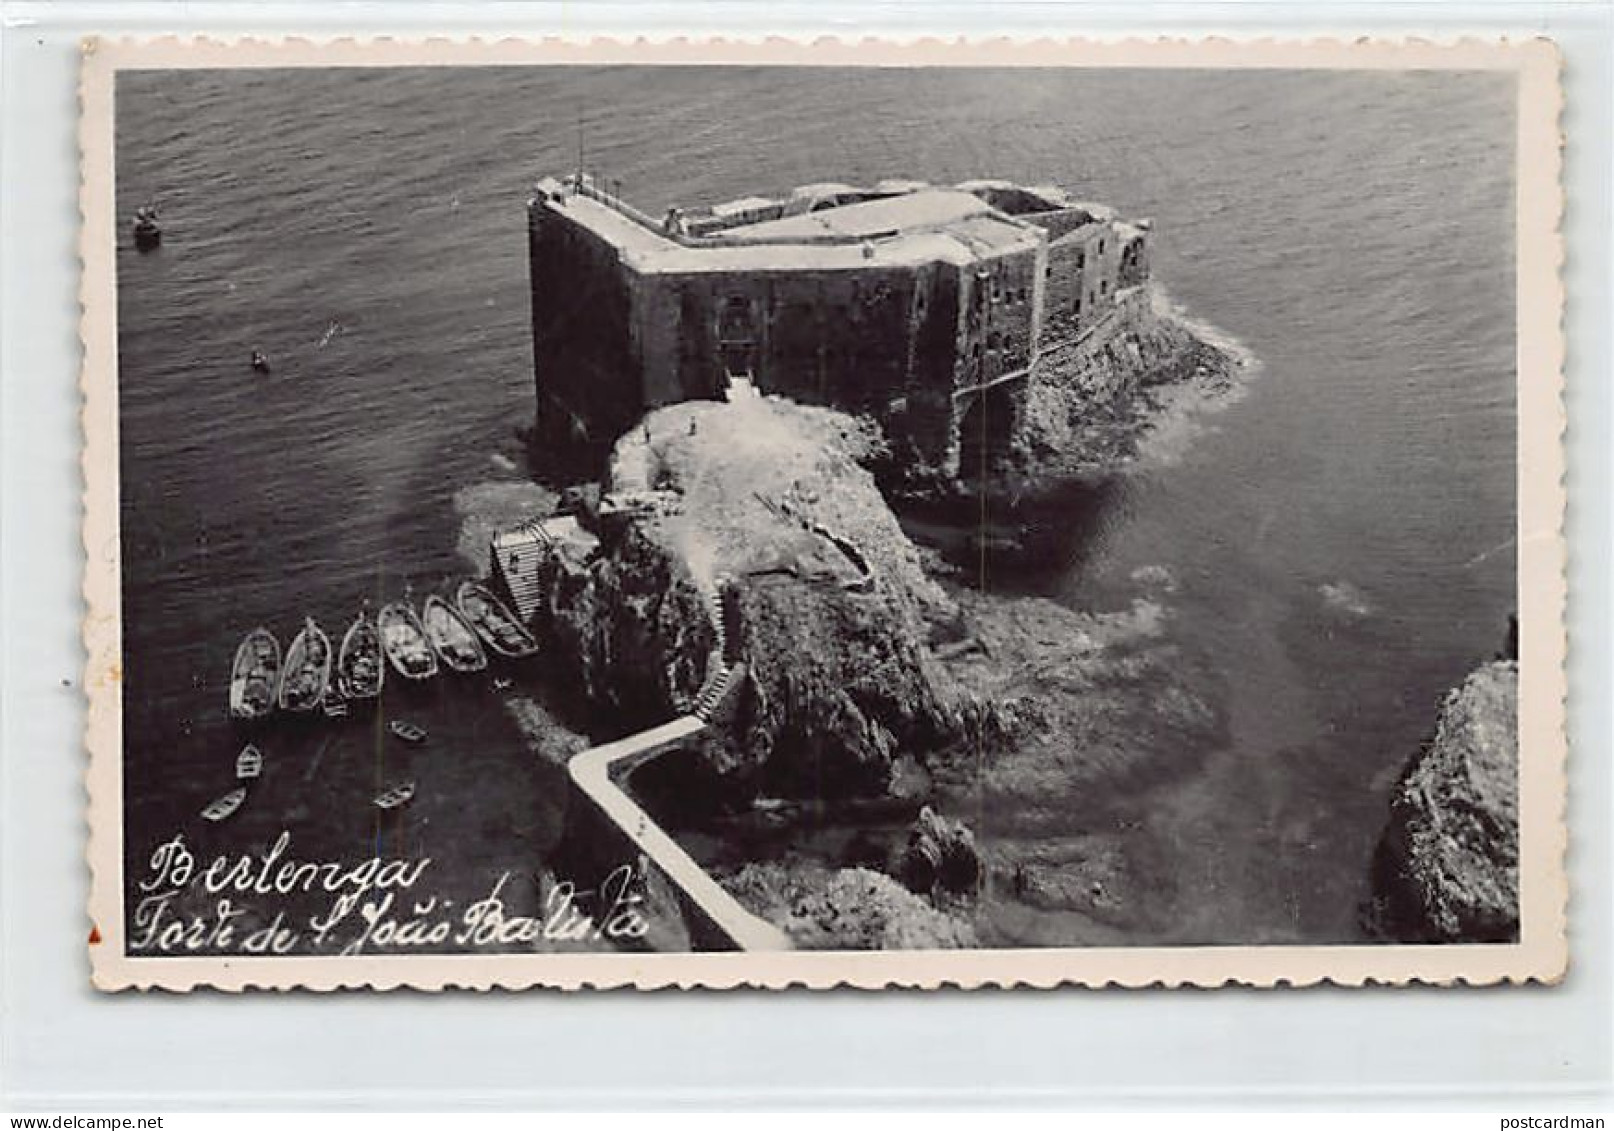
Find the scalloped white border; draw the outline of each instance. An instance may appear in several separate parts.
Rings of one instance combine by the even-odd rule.
[[[1558,983],[1567,967],[1565,632],[1563,333],[1560,55],[1550,40],[1238,40],[1228,39],[810,41],[484,39],[480,40],[85,39],[81,80],[81,259],[85,600],[90,898],[92,982],[100,989],[332,989],[719,988],[1166,986]],[[1519,75],[1517,158],[1518,578],[1520,618],[1520,942],[1504,946],[1291,946],[862,952],[218,958],[131,958],[123,954],[121,660],[113,128],[113,79],[119,69],[608,63],[648,64],[1508,70]]]

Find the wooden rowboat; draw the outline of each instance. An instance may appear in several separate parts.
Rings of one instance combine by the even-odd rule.
[[[337,688],[345,699],[365,700],[377,698],[382,689],[386,667],[382,652],[380,633],[373,618],[366,612],[360,612],[343,636],[337,663]]]
[[[488,589],[473,581],[465,581],[457,588],[456,603],[460,612],[490,649],[496,654],[509,658],[523,658],[538,651],[538,643],[512,612]]]
[[[239,809],[247,794],[246,787],[238,787],[216,799],[203,809],[201,814],[203,818],[211,822],[219,822],[231,816]]]
[[[424,741],[427,736],[426,730],[418,725],[402,720],[395,720],[389,723],[389,730],[397,737],[403,741],[412,744],[418,744]]]
[[[435,675],[438,669],[437,658],[428,641],[421,622],[407,602],[394,602],[381,609],[378,619],[379,634],[382,648],[387,658],[400,675],[411,680],[423,680]]]
[[[263,754],[255,744],[248,744],[242,750],[238,756],[236,764],[236,775],[238,779],[242,780],[258,778],[261,774],[263,766]]]
[[[258,720],[270,714],[274,708],[280,679],[281,657],[280,647],[274,636],[264,627],[256,627],[243,639],[236,652],[233,664],[229,692],[229,705],[231,717],[242,720]]]
[[[408,804],[413,798],[415,791],[415,786],[413,782],[406,782],[388,789],[374,798],[374,804],[377,808],[388,811],[397,809]]]
[[[411,744],[418,744],[424,741],[427,736],[427,731],[416,724],[401,720],[395,720],[388,724],[390,732],[402,740]]]
[[[434,594],[427,597],[424,603],[422,619],[427,636],[442,661],[451,669],[461,672],[473,672],[483,670],[487,665],[487,658],[470,624],[455,608],[442,598]]]
[[[328,686],[332,662],[332,649],[329,639],[311,617],[305,617],[304,626],[287,650],[278,700],[281,709],[294,712],[307,712],[320,705]]]

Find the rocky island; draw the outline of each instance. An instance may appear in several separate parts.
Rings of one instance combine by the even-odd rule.
[[[1375,860],[1376,899],[1370,913],[1373,927],[1386,937],[1400,942],[1515,942],[1519,936],[1517,658],[1510,654],[1476,668],[1442,703],[1433,736],[1407,766],[1395,792],[1390,817]]]
[[[1124,863],[1061,859],[1061,848],[1025,843],[983,852],[954,803],[962,788],[993,789],[1035,820],[1040,774],[1113,781],[1148,769],[1148,734],[1214,735],[1220,720],[1170,675],[1174,658],[1157,639],[1160,610],[1146,602],[1123,614],[1087,618],[1042,601],[992,597],[957,582],[934,553],[911,542],[892,507],[945,505],[992,491],[1023,495],[1040,483],[1117,473],[1133,455],[1167,389],[1216,393],[1235,384],[1242,360],[1175,316],[1148,278],[1148,228],[1058,191],[979,181],[943,190],[911,182],[818,186],[654,220],[581,177],[541,183],[529,209],[539,413],[532,445],[551,480],[573,483],[555,512],[504,526],[488,540],[492,579],[542,633],[554,678],[616,735],[681,724],[608,777],[637,800],[592,802],[679,827],[724,829],[731,852],[705,851],[700,864],[739,905],[801,947],[973,946],[972,902],[995,883],[1100,922],[1129,883]],[[660,898],[690,909],[673,863]],[[569,757],[577,745],[548,741],[549,757]],[[496,528],[484,508],[467,529]],[[1167,694],[1137,690],[1142,672]]]

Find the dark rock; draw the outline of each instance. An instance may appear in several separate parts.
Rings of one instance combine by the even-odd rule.
[[[1020,468],[1013,478],[1015,491],[1065,478],[1096,479],[1116,472],[1136,457],[1139,443],[1157,425],[1162,415],[1158,392],[1169,389],[1193,392],[1209,402],[1235,389],[1245,360],[1209,340],[1209,331],[1186,322],[1157,291],[1139,313],[1106,342],[1068,358],[1053,356],[1043,365],[1038,380],[1029,388],[1023,423],[1017,440]]]
[[[1407,942],[1510,942],[1518,938],[1518,846],[1517,667],[1513,662],[1495,661],[1476,669],[1442,704],[1434,737],[1409,764],[1393,796],[1390,818],[1375,859],[1375,900],[1368,917],[1381,935]]]
[[[703,594],[684,562],[639,527],[629,527],[607,552],[584,558],[563,548],[546,559],[543,575],[546,603],[541,615],[545,625],[546,651],[559,670],[570,674],[589,703],[612,714],[624,733],[667,721],[693,699],[705,679],[707,658],[717,641]]]
[[[985,871],[972,833],[962,822],[941,816],[928,807],[922,809],[909,834],[908,843],[901,852],[897,868],[898,875],[911,890],[927,895],[939,889],[956,894],[973,894],[980,888]]]
[[[973,927],[967,921],[936,908],[886,875],[860,867],[832,871],[813,865],[788,866],[771,863],[748,865],[722,883],[743,905],[785,931],[797,946],[806,949],[848,949],[863,950],[971,948],[977,944]]]

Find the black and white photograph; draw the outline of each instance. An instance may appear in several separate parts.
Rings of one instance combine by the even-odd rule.
[[[102,256],[111,357],[89,376],[91,554],[106,530],[106,588],[86,627],[102,715],[92,714],[93,960],[101,987],[251,984],[934,984],[939,980],[1084,981],[1104,962],[1150,961],[1119,980],[1260,981],[1264,952],[1292,979],[1561,975],[1562,625],[1556,431],[1556,290],[1532,307],[1523,288],[1553,283],[1556,208],[1528,151],[1531,83],[1556,83],[1549,46],[1476,46],[1451,59],[1382,52],[1230,65],[1091,55],[1067,65],[681,63],[325,61],[315,47],[235,66],[124,46],[103,59],[106,176],[87,182],[87,264]],[[666,956],[712,957],[711,973],[653,973]]]

